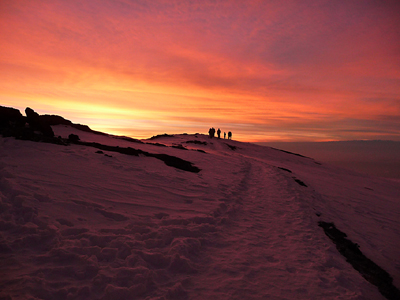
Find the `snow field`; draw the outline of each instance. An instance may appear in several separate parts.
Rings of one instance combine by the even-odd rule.
[[[326,241],[326,236],[315,225],[317,217],[308,210],[308,204],[293,196],[291,190],[297,187],[290,187],[290,181],[274,167],[253,160],[246,172],[245,180],[236,195],[242,199],[246,199],[233,222],[222,230],[221,237],[207,250],[212,267],[200,278],[196,288],[197,298],[192,295],[191,299],[202,299],[206,295],[213,299],[308,299],[358,299],[363,297],[363,293],[353,287],[361,286],[379,299],[380,296],[375,289],[368,286],[363,278],[354,269],[346,270],[346,263],[336,255],[336,249]],[[342,280],[348,276],[350,281]]]
[[[134,143],[111,137],[94,135],[64,126],[54,126],[55,133],[64,137],[71,133],[78,134],[83,141],[136,148],[153,153],[164,153],[190,161],[202,170],[197,174],[173,168],[154,158],[129,156],[114,152],[96,153],[97,149],[78,145],[62,146],[0,138],[0,252],[4,276],[0,280],[0,297],[15,299],[295,299],[383,299],[379,292],[346,262],[318,225],[319,220],[332,221],[361,246],[361,250],[393,276],[396,284],[400,278],[398,255],[399,229],[399,204],[396,199],[400,187],[393,182],[363,176],[320,164],[310,159],[251,144],[208,138],[202,135],[176,135],[143,142],[161,143],[170,147]],[[189,150],[175,149],[172,145],[181,145]],[[308,187],[299,185],[294,179],[302,180]],[[186,142],[195,140],[206,144]]]
[[[3,290],[14,298],[21,299],[33,296],[39,299],[127,299],[151,294],[169,298],[180,297],[187,293],[176,279],[182,275],[197,273],[197,268],[194,258],[207,241],[208,236],[215,234],[217,224],[223,222],[231,209],[224,201],[218,201],[220,185],[217,180],[210,182],[197,175],[167,167],[157,160],[143,157],[137,158],[112,153],[112,158],[97,154],[94,149],[78,146],[65,147],[4,139],[2,143],[2,158],[15,163],[1,165],[2,213],[2,249],[12,260],[5,266],[8,276],[16,280],[3,279]],[[226,182],[235,185],[235,178]]]

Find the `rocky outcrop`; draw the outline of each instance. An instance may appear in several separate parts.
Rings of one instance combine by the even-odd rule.
[[[8,107],[0,106],[0,128],[10,127],[21,126],[25,123],[25,119],[22,115],[18,109]]]
[[[67,125],[82,131],[89,132],[101,135],[107,135],[104,133],[92,130],[86,125],[72,123],[71,121],[57,115],[40,115],[28,106],[25,110],[26,117],[22,115],[18,109],[8,107],[0,106],[0,135],[7,137],[14,137],[20,139],[38,141],[44,141],[48,142],[59,143],[59,141],[55,140],[54,133],[51,126],[58,125]]]
[[[68,138],[69,141],[72,142],[76,142],[80,140],[79,136],[75,134],[70,134]]]
[[[42,121],[51,126],[58,125],[67,125],[82,131],[94,133],[94,134],[105,135],[104,133],[92,130],[89,126],[85,125],[72,123],[71,121],[57,115],[41,115],[40,118]]]
[[[31,127],[34,131],[38,131],[40,132],[46,137],[54,137],[54,133],[50,125],[50,124],[31,108],[27,107],[25,111],[27,118],[27,122],[29,123],[30,129]]]

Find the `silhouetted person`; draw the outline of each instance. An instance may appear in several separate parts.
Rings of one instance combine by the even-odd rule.
[[[228,135],[228,139],[232,139],[232,134],[229,130]]]
[[[213,127],[209,129],[209,137],[212,138],[215,136],[215,130]]]
[[[226,139],[226,132],[224,132],[224,139]]]
[[[221,131],[218,127],[217,136],[218,134],[218,138],[220,138]]]

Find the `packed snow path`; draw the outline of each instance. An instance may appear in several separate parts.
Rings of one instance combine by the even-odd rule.
[[[341,273],[341,264],[333,261],[327,253],[331,246],[319,228],[315,227],[315,219],[311,214],[310,205],[295,196],[300,193],[290,177],[285,176],[277,168],[250,158],[243,158],[242,180],[235,190],[227,197],[240,205],[229,223],[222,227],[218,238],[207,250],[211,255],[204,261],[210,261],[201,277],[195,280],[196,287],[190,297],[192,299],[203,299],[207,297],[218,299],[331,299],[339,298],[352,299],[359,295],[354,285],[363,282],[354,282],[352,277],[348,283]],[[360,276],[354,271],[354,277]]]
[[[17,299],[267,299],[383,299],[376,287],[367,282],[339,253],[318,225],[318,220],[333,221],[356,241],[367,255],[388,271],[398,284],[400,267],[398,258],[399,224],[398,185],[384,180],[369,178],[320,165],[312,160],[255,145],[215,139],[211,141],[202,135],[165,136],[156,141],[160,144],[137,144],[119,139],[80,132],[67,127],[59,127],[56,134],[66,136],[73,131],[84,141],[124,147],[132,146],[148,152],[172,155],[191,162],[202,170],[198,173],[184,172],[151,157],[134,157],[115,152],[98,153],[94,148],[81,145],[63,146],[0,138],[0,230],[1,272],[7,275],[0,278],[0,298]],[[303,180],[308,186],[299,185]]]

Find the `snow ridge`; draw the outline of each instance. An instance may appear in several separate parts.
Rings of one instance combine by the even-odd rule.
[[[9,299],[308,299],[383,299],[377,288],[355,271],[320,228],[318,222],[333,222],[358,244],[364,253],[392,276],[394,285],[399,283],[400,263],[398,259],[399,223],[398,217],[400,210],[397,198],[400,188],[395,182],[366,177],[321,164],[311,159],[251,144],[209,138],[203,135],[165,135],[157,137],[164,147],[141,141],[128,150],[133,141],[110,136],[97,135],[64,125],[53,126],[54,134],[65,139],[71,134],[79,135],[81,142],[67,146],[22,141],[11,138],[0,138],[0,254],[2,259],[0,285],[0,298]],[[166,165],[160,158],[166,156],[193,163],[200,171],[190,172]],[[127,155],[123,152],[134,150],[140,155]]]

